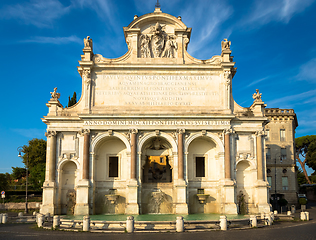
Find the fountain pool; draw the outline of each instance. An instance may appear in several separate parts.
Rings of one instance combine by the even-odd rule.
[[[176,221],[177,216],[182,216],[182,215],[168,214],[145,214],[141,215],[133,215],[135,221]],[[221,214],[191,214],[187,215],[184,215],[183,214],[184,221],[201,220],[205,221],[210,220],[219,220]],[[124,215],[123,214],[119,215],[90,215],[90,219],[93,221],[126,221],[126,219],[128,215]],[[248,217],[245,215],[226,215],[228,220],[239,219],[243,219]],[[65,216],[61,216],[65,219],[80,220],[84,219],[83,218],[83,216],[82,216],[63,215]]]

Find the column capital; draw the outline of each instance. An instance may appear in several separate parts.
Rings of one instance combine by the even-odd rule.
[[[235,131],[231,128],[227,128],[223,130],[224,135],[231,134],[235,133]]]
[[[138,133],[138,129],[129,129],[129,132],[132,134],[137,134]]]
[[[45,134],[45,136],[49,138],[49,137],[53,137],[56,136],[56,131],[52,131],[48,130]]]
[[[185,133],[185,129],[180,129],[180,128],[175,131],[179,134],[184,134]]]
[[[264,134],[266,133],[262,130],[258,130],[260,131],[256,131],[255,134],[257,137],[260,136],[266,135]]]
[[[88,134],[90,134],[90,129],[81,129],[79,132],[79,134],[83,136],[83,135]]]

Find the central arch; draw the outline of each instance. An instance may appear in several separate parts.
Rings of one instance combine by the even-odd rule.
[[[142,186],[141,199],[142,213],[173,213],[173,190],[174,168],[175,162],[174,156],[176,153],[176,145],[173,138],[170,135],[163,133],[158,134],[154,133],[148,133],[139,142],[140,157],[139,161],[140,165],[140,170]]]

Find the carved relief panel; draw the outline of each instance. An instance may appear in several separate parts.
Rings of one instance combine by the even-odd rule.
[[[168,34],[165,30],[166,26],[161,24],[157,22],[156,24],[150,26],[149,31],[147,34],[144,31],[139,37],[139,44],[138,57],[143,58],[175,58],[178,47],[176,40],[176,35]]]

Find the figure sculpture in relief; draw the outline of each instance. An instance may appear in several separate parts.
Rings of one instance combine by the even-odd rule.
[[[87,38],[84,38],[84,48],[92,48],[92,40],[89,35],[88,37],[87,35]]]
[[[58,100],[60,97],[60,93],[57,93],[57,87],[55,87],[53,92],[50,92],[52,100],[53,99],[54,100]]]
[[[142,35],[141,37],[140,46],[140,54],[141,58],[147,58],[151,57],[150,52],[149,46],[150,42],[150,38],[146,35]]]
[[[175,40],[173,40],[173,37],[169,36],[168,35],[167,40],[165,44],[165,48],[164,52],[162,56],[168,58],[174,58],[175,56],[175,52],[177,49],[177,44]]]
[[[155,58],[156,58],[160,57],[164,47],[164,40],[163,31],[161,26],[157,21],[156,25],[152,26],[151,29],[153,33],[152,40],[151,38],[152,47],[152,51]]]
[[[256,102],[262,102],[261,96],[263,95],[260,93],[259,94],[259,89],[256,89],[256,93],[254,93],[252,97],[253,97],[255,103]]]
[[[222,52],[224,50],[230,50],[231,41],[228,41],[225,37],[224,42],[223,40],[221,44],[222,48]]]

